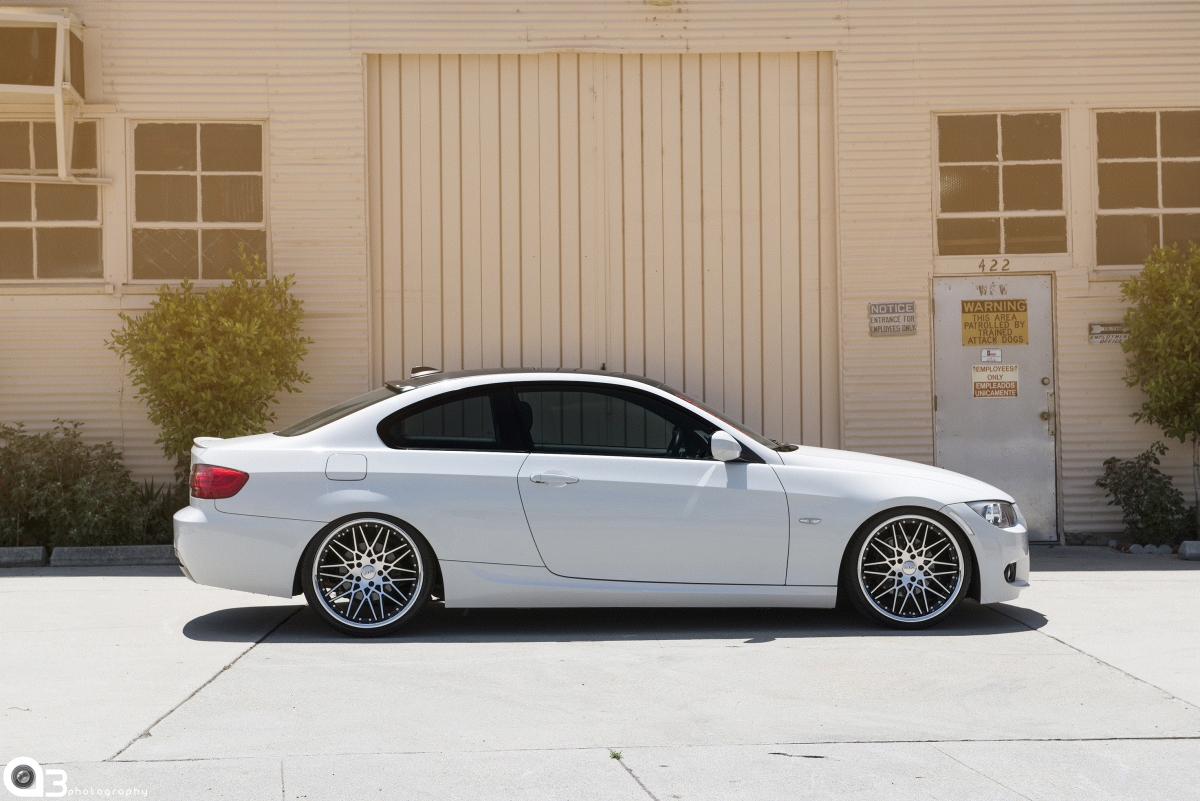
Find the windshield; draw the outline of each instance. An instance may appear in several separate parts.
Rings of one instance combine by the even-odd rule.
[[[669,389],[671,393],[680,399],[701,409],[765,447],[780,451],[789,451],[796,450],[797,446],[783,443],[763,436],[714,408],[677,390]]]
[[[290,437],[305,434],[374,404],[396,395],[396,391],[389,388],[384,387],[350,399],[317,413],[275,433],[280,436]]]

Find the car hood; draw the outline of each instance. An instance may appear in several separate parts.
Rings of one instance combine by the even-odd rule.
[[[994,486],[962,474],[939,468],[904,460],[864,453],[813,447],[799,446],[795,451],[779,452],[779,456],[785,465],[818,469],[862,473],[876,475],[888,475],[936,483],[955,490],[949,493],[959,500],[969,501],[980,500],[1000,500],[1015,502],[1010,494]]]

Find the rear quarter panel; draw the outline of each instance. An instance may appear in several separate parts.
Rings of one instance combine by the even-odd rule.
[[[542,565],[522,509],[516,477],[525,453],[476,453],[393,450],[379,444],[368,447],[301,447],[298,440],[264,441],[258,449],[219,445],[200,453],[200,461],[244,471],[251,476],[238,495],[216,501],[216,509],[226,514],[327,523],[353,515],[387,515],[412,525],[427,539],[439,559],[527,565]],[[336,453],[352,453],[366,456],[367,474],[363,480],[330,480],[324,471],[329,455]]]

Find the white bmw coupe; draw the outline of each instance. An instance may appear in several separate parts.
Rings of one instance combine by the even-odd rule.
[[[192,453],[191,504],[174,515],[175,549],[186,576],[201,584],[284,597],[301,594],[333,628],[359,637],[391,634],[417,616],[433,594],[450,607],[833,607],[842,592],[861,612],[890,627],[919,628],[944,619],[968,596],[986,604],[1014,599],[1028,582],[1029,556],[1025,521],[1010,495],[972,478],[928,466],[872,455],[784,444],[768,439],[664,384],[634,376],[586,371],[498,370],[443,373],[419,367],[413,378],[355,397],[276,433],[225,439],[197,437]]]

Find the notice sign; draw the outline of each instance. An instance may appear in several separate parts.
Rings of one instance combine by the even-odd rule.
[[[998,365],[972,365],[972,385],[974,398],[989,398],[1018,397],[1018,366],[1014,365],[996,364]]]
[[[1028,308],[1026,299],[998,299],[994,300],[961,300],[962,346],[1028,345]]]
[[[869,336],[892,336],[915,335],[916,331],[916,324],[915,301],[900,302],[869,303]]]

